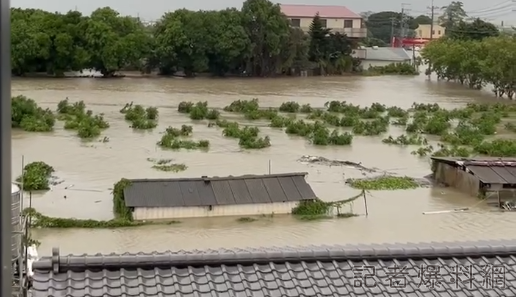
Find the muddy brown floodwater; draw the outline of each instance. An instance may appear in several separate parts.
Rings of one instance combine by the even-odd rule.
[[[206,124],[194,124],[194,137],[210,140],[210,152],[186,151],[163,151],[155,146],[162,130],[170,125],[192,124],[190,120],[176,111],[180,101],[208,101],[210,106],[222,108],[235,100],[258,98],[262,107],[276,107],[288,100],[319,107],[329,100],[344,100],[354,104],[367,105],[375,102],[407,108],[415,101],[453,107],[476,101],[497,100],[488,93],[468,90],[454,84],[429,81],[424,77],[357,77],[270,79],[122,79],[105,80],[93,79],[26,79],[13,81],[13,95],[23,94],[35,99],[41,106],[55,109],[57,103],[67,97],[74,101],[82,100],[95,112],[103,113],[112,126],[103,133],[111,139],[108,143],[84,143],[73,133],[62,129],[62,122],[51,134],[38,134],[13,131],[13,175],[20,175],[22,154],[27,162],[42,160],[53,166],[64,183],[42,195],[34,195],[32,205],[48,216],[106,219],[112,218],[111,186],[121,178],[160,178],[174,176],[230,175],[267,173],[270,159],[273,172],[305,171],[309,173],[308,180],[320,198],[326,200],[338,200],[353,196],[358,192],[344,184],[344,179],[363,176],[361,172],[350,168],[300,164],[296,160],[304,155],[322,156],[327,158],[360,162],[367,167],[376,167],[396,173],[419,177],[430,174],[429,160],[409,155],[412,149],[381,144],[381,137],[355,137],[352,147],[316,147],[299,138],[287,136],[284,132],[267,128],[263,122],[262,134],[271,136],[272,147],[264,150],[242,151],[234,139],[225,139],[217,128],[208,128]],[[450,189],[422,188],[408,191],[377,191],[368,197],[369,215],[345,219],[301,222],[287,216],[261,220],[251,223],[237,223],[234,218],[188,219],[177,225],[153,226],[112,230],[66,229],[35,230],[34,237],[42,242],[39,253],[48,254],[53,246],[59,246],[63,252],[78,253],[168,250],[228,247],[397,242],[490,239],[511,238],[516,219],[516,213],[493,213],[474,198],[459,194]],[[160,126],[151,132],[136,132],[129,128],[119,111],[124,104],[132,101],[136,104],[160,107]],[[158,172],[146,158],[172,158],[189,166],[186,171],[179,173]],[[467,213],[423,215],[422,212],[472,206],[473,210]],[[364,201],[358,200],[353,206],[353,212],[365,214]],[[401,130],[392,129],[391,134],[402,134]],[[74,184],[69,190],[64,187]]]

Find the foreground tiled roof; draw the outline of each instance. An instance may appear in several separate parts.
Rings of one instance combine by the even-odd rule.
[[[266,296],[357,296],[372,297],[379,296],[420,297],[440,296],[459,297],[516,296],[516,241],[499,241],[495,242],[410,244],[364,246],[327,246],[296,248],[247,249],[167,252],[163,253],[79,256],[59,256],[59,251],[54,249],[54,255],[34,263],[33,297],[132,296],[191,296],[204,297],[225,296],[229,297]]]
[[[306,173],[283,173],[279,174],[251,175],[220,177],[181,178],[165,179],[138,179],[130,180],[131,184],[125,188],[124,193],[126,206],[131,207],[176,207],[257,204],[261,204],[278,202],[299,201],[307,199],[315,199],[316,195],[305,179]]]

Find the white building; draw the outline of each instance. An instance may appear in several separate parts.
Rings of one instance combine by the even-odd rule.
[[[145,179],[131,180],[130,184],[124,191],[125,203],[132,211],[134,220],[176,219],[181,218],[227,216],[250,216],[268,214],[288,214],[301,200],[313,200],[317,197],[305,179],[306,173],[287,173],[283,174],[233,176],[225,177],[214,177],[163,179]]]
[[[382,66],[386,66],[393,63],[411,63],[413,59],[406,50],[402,48],[388,47],[363,47],[355,50],[354,56],[362,60],[361,64],[364,69],[368,69],[370,67]]]

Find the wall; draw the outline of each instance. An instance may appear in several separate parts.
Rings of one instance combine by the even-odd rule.
[[[342,19],[326,19],[327,22],[326,27],[330,29],[337,29],[344,28],[344,19],[340,18]],[[303,28],[309,28],[312,22],[313,18],[297,18],[300,19],[300,27]],[[362,28],[362,19],[353,19],[353,24],[352,28]],[[292,17],[293,20],[296,17]],[[320,18],[323,19],[325,18]]]
[[[416,38],[427,38],[425,39],[434,38],[439,38],[445,35],[445,28],[439,25],[434,25],[433,28],[433,32],[434,30],[433,36],[430,36],[433,34],[430,34],[431,30],[431,26],[430,24],[427,24],[423,25],[419,25],[417,29],[415,30],[416,34]]]
[[[436,180],[447,185],[455,188],[464,193],[471,195],[471,196],[478,197],[480,183],[477,177],[458,168],[447,164],[438,162],[437,165],[435,175]]]
[[[284,203],[252,204],[219,206],[213,206],[212,211],[207,207],[177,207],[161,208],[157,207],[135,208],[133,214],[133,218],[136,220],[171,219],[201,217],[234,216],[252,216],[266,214],[290,214],[293,207],[297,206],[298,202],[286,202]]]
[[[336,19],[332,19],[328,18],[330,19],[325,19],[327,28],[332,29],[332,31],[341,33],[353,38],[363,38],[367,37],[367,29],[362,27],[362,19],[348,19],[346,20],[352,20],[353,23],[351,28],[344,28],[344,24],[346,19],[343,18]],[[303,31],[308,32],[313,19],[311,16],[311,18],[289,17],[291,19],[300,19],[300,27]]]
[[[393,63],[402,63],[402,61],[392,61],[374,60],[370,60],[364,59],[366,60],[363,60],[361,65],[364,70],[367,70],[370,66],[375,67],[381,67],[386,66]],[[412,60],[407,60],[406,63],[410,63],[411,61]]]

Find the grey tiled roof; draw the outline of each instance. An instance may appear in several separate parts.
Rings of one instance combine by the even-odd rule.
[[[61,256],[55,250],[53,256],[34,263],[32,297],[133,296],[192,296],[202,297],[225,296],[229,297],[266,296],[270,297],[319,296],[355,296],[374,297],[378,296],[421,297],[440,296],[459,297],[516,296],[516,241],[408,244],[361,246],[327,246],[296,248],[283,247],[266,249],[186,251],[145,254]]]
[[[316,198],[315,194],[305,179],[306,173],[283,173],[285,174],[252,175],[221,177],[212,177],[165,179],[139,179],[131,180],[131,185],[124,190],[125,202],[128,207],[166,207],[227,205],[261,203],[297,201]]]
[[[402,48],[383,47],[379,47],[375,49],[371,48],[366,48],[366,53],[365,60],[378,60],[385,61],[400,62],[404,61],[411,60],[411,58],[406,51]]]

